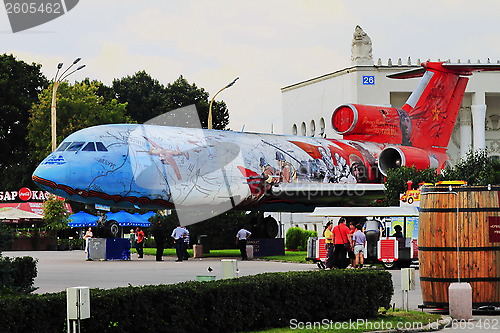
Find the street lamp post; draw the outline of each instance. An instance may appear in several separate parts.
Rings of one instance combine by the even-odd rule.
[[[56,124],[56,100],[57,90],[61,82],[63,82],[68,76],[81,69],[87,65],[82,65],[72,71],[67,73],[73,66],[81,60],[81,58],[76,58],[73,62],[60,76],[59,72],[63,65],[63,63],[59,63],[57,67],[57,71],[55,76],[53,80],[53,86],[51,108],[51,129],[52,147],[52,151],[55,151],[57,144],[56,133],[57,135]]]
[[[239,78],[238,76],[237,78],[232,81],[232,82],[221,89],[215,94],[211,100],[209,105],[208,120],[208,129],[212,129],[212,107],[215,97],[221,92],[227,88],[231,87]]]

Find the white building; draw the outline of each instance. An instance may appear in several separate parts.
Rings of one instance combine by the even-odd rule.
[[[409,59],[393,61],[389,60],[383,64],[380,58],[375,65],[372,56],[372,41],[360,27],[356,27],[353,38],[351,59],[352,66],[294,84],[282,88],[283,134],[340,138],[332,129],[331,118],[333,111],[341,104],[365,104],[401,107],[419,82],[419,78],[402,80],[386,78],[388,74],[419,67],[422,61]],[[472,148],[477,149],[487,148],[490,155],[500,158],[500,72],[475,72],[469,80],[457,121],[448,148],[448,155],[454,164]],[[284,232],[290,227],[297,226],[305,229],[321,231],[323,222],[307,217],[307,214],[286,214],[273,216],[282,223]]]

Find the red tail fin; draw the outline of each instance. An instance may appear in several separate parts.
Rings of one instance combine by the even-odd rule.
[[[424,148],[447,148],[467,84],[468,79],[461,75],[471,75],[473,71],[500,70],[500,64],[456,64],[436,62],[427,62],[422,64],[422,68],[398,73],[387,76],[393,78],[407,78],[423,76],[419,84],[406,103],[402,108],[400,114],[403,139],[401,144]]]

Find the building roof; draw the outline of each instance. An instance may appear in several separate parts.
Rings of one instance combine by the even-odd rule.
[[[13,207],[8,207],[0,209],[0,220],[12,220],[31,219],[35,219],[40,220],[44,217],[41,215],[37,214],[23,210]]]

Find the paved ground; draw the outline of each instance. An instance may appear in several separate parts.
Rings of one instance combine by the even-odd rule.
[[[131,285],[136,286],[154,284],[168,284],[186,281],[195,280],[197,275],[215,275],[217,279],[222,278],[220,258],[191,259],[177,264],[174,257],[165,257],[163,262],[154,261],[154,256],[147,256],[143,259],[137,259],[137,255],[133,253],[131,261],[85,261],[86,256],[82,250],[74,251],[37,251],[21,252],[5,251],[2,255],[11,257],[24,256],[30,256],[38,259],[38,275],[35,281],[35,286],[38,287],[37,293],[45,293],[62,291],[69,287],[82,286],[107,289]],[[317,270],[316,264],[303,264],[272,262],[256,260],[246,261],[237,261],[239,276],[252,275],[267,272]],[[457,324],[445,329],[446,333],[457,332],[472,332],[498,331],[500,327],[500,316],[474,316],[474,322],[461,325]],[[402,308],[401,271],[393,269],[392,273],[394,288],[394,295],[391,302],[398,308]],[[419,280],[419,271],[416,270],[416,289],[409,292],[409,308],[416,311],[422,302]],[[210,266],[213,270],[211,273],[207,271]]]
[[[84,252],[80,250],[73,251],[40,251],[18,252],[3,252],[3,256],[30,256],[38,259],[38,274],[34,284],[38,288],[37,293],[42,293],[62,291],[69,287],[86,286],[93,288],[102,288],[106,289],[131,285],[136,286],[154,284],[168,284],[186,281],[195,280],[197,275],[215,275],[217,279],[222,278],[220,258],[213,258],[193,259],[179,263],[175,262],[175,257],[165,257],[163,262],[156,262],[154,256],[144,256],[144,259],[137,259],[137,255],[133,253],[131,261],[86,261]],[[265,272],[272,272],[295,271],[317,269],[314,264],[301,264],[270,262],[257,260],[245,261],[238,261],[239,276],[252,275]],[[209,267],[213,269],[212,273],[207,272]]]

